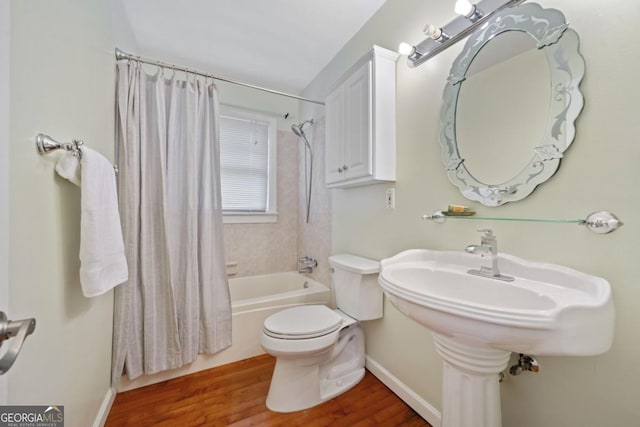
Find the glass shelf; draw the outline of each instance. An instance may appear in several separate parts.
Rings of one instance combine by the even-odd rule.
[[[445,215],[440,211],[436,211],[432,214],[426,214],[422,216],[422,220],[429,220],[438,223],[445,223],[448,219],[461,220],[481,220],[500,221],[523,222],[548,223],[556,223],[585,225],[591,231],[598,234],[608,234],[624,224],[614,215],[605,211],[595,212],[587,216],[587,219],[560,219],[528,218],[498,217],[475,215]]]

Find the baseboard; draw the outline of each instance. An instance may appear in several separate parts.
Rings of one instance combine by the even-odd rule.
[[[112,405],[115,399],[117,393],[115,389],[109,388],[101,405],[97,414],[94,422],[92,427],[103,427],[105,424],[109,414]]]
[[[410,388],[369,356],[366,356],[366,368],[401,399],[434,427],[440,427],[441,423],[441,413],[428,402],[422,398]]]

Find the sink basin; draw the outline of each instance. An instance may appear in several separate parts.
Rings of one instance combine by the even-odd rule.
[[[614,309],[609,282],[601,278],[553,264],[526,261],[506,254],[500,254],[498,261],[501,273],[515,277],[514,282],[504,282],[490,278],[467,274],[468,269],[476,269],[485,261],[479,256],[460,251],[438,251],[419,249],[405,251],[382,261],[379,282],[394,306],[403,313],[434,332],[470,345],[489,347],[506,351],[539,355],[596,355],[606,352],[612,345],[614,322]]]
[[[436,350],[443,359],[443,397],[441,427],[501,427],[499,377],[508,365],[512,352],[539,355],[589,356],[604,353],[611,347],[614,327],[614,309],[610,286],[606,280],[557,265],[528,261],[504,254],[498,256],[498,265],[502,274],[515,277],[511,282],[469,274],[468,270],[477,268],[484,262],[480,256],[463,252],[423,250],[407,250],[380,262],[379,282],[393,305],[401,312],[432,331]]]

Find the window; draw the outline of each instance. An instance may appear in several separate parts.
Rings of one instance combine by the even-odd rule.
[[[222,203],[225,223],[252,222],[275,222],[277,213],[276,200],[276,120],[272,117],[246,110],[226,106],[222,106],[219,118],[220,136],[221,183]]]

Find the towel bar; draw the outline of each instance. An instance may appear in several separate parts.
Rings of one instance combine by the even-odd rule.
[[[75,139],[70,143],[62,143],[58,142],[49,136],[41,133],[36,136],[36,144],[37,150],[39,154],[46,154],[53,151],[60,149],[64,149],[72,152],[74,156],[82,157],[81,147],[83,144],[82,140]]]
[[[82,158],[82,150],[81,146],[85,143],[81,140],[77,139],[73,139],[71,143],[60,143],[49,136],[40,132],[36,137],[36,144],[37,152],[42,155],[61,149],[63,149],[72,152],[74,156]],[[116,174],[118,173],[118,169],[117,165],[112,165]]]

